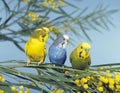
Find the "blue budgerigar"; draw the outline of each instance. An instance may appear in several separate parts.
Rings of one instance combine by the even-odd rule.
[[[50,47],[49,50],[49,58],[51,63],[56,65],[60,65],[61,66],[62,64],[63,66],[66,60],[67,54],[66,53],[66,49],[65,49],[68,42],[69,37],[66,35],[60,35],[53,43]]]

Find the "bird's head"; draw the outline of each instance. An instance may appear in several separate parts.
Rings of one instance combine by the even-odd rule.
[[[81,59],[85,59],[89,57],[90,55],[90,48],[91,48],[90,44],[86,43],[87,42],[83,42],[79,44],[77,48],[77,50],[78,54]]]
[[[34,38],[39,38],[37,39],[44,41],[42,42],[46,42],[49,36],[49,31],[50,31],[47,27],[44,27],[36,29],[32,36]]]
[[[69,36],[64,34],[64,35],[59,36],[54,42],[53,45],[58,46],[62,48],[65,48],[67,46],[69,38]]]

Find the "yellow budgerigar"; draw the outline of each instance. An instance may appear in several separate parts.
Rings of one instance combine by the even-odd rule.
[[[45,45],[47,40],[49,36],[49,29],[45,27],[41,27],[43,28],[39,28],[36,30],[35,31],[31,36],[26,43],[25,47],[25,51],[26,55],[28,57],[27,66],[31,61],[35,62],[39,62],[37,63],[39,64],[43,63],[46,56],[46,45]]]
[[[72,52],[70,56],[70,61],[72,65],[73,68],[83,70],[89,68],[90,64],[91,64],[90,51],[91,46],[87,43],[85,42],[83,42],[79,44]]]

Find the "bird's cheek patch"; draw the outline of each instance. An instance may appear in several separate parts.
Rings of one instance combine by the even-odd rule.
[[[86,53],[83,49],[80,53],[79,51],[79,58],[84,60],[85,59],[89,56],[88,53]]]
[[[80,59],[84,59],[84,52],[82,51],[80,52],[79,53],[79,57]]]

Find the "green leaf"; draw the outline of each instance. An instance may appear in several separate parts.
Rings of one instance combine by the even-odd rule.
[[[95,26],[90,22],[88,20],[86,23],[93,29],[96,31],[99,31],[97,32],[102,33],[102,31],[101,31]]]
[[[86,31],[83,26],[82,26],[80,22],[79,21],[79,25],[82,31],[89,41],[93,41],[91,39],[86,32]]]
[[[64,15],[71,19],[73,18],[68,14],[67,15],[67,11],[66,13],[60,6],[59,9],[63,14]]]
[[[65,3],[74,8],[80,9],[80,8],[64,0]]]

